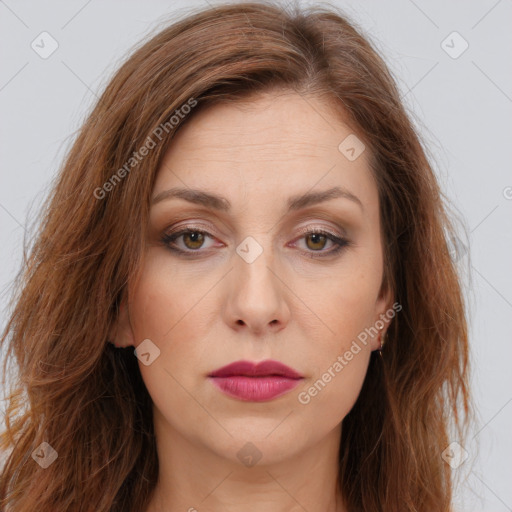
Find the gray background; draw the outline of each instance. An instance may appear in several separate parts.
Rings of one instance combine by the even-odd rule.
[[[456,258],[465,279],[474,372],[472,387],[480,416],[466,447],[470,458],[453,473],[464,480],[456,496],[462,510],[494,512],[512,511],[511,461],[512,377],[512,272],[512,174],[511,170],[512,76],[510,61],[512,46],[512,0],[452,1],[393,0],[387,1],[334,1],[377,45],[398,81],[405,102],[423,138],[444,192],[458,213],[469,235],[467,240],[462,233]],[[0,191],[0,281],[2,320],[4,326],[9,287],[21,263],[23,234],[42,201],[81,121],[130,47],[151,32],[170,22],[188,6],[206,6],[217,2],[203,0],[186,2],[89,0],[45,1],[0,0],[0,37],[3,50],[0,77],[1,182]],[[30,46],[46,30],[60,45],[54,53],[44,60]],[[453,59],[463,48],[465,39],[470,47]],[[449,35],[456,30],[464,39]]]

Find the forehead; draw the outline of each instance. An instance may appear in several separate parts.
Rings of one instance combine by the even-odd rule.
[[[191,118],[177,134],[172,144],[175,159],[183,150],[188,152],[187,158],[193,157],[192,152],[200,152],[204,147],[212,157],[242,159],[250,154],[263,159],[266,153],[274,159],[282,160],[291,158],[297,151],[297,156],[325,156],[329,153],[338,157],[338,145],[345,137],[353,132],[346,122],[336,115],[332,104],[327,104],[317,98],[289,92],[276,92],[272,93],[260,93],[242,101],[219,103],[205,107]]]
[[[155,183],[153,197],[166,189],[177,186],[203,189],[236,199],[243,187],[244,198],[255,196],[279,200],[283,193],[287,197],[310,191],[319,191],[338,186],[353,193],[364,203],[375,203],[377,191],[368,163],[368,149],[364,150],[356,159],[350,160],[340,149],[340,144],[356,135],[332,105],[313,97],[287,92],[276,92],[256,95],[250,99],[234,103],[219,103],[200,110],[179,130],[165,155]]]

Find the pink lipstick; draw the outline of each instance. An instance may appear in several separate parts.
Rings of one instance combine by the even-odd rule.
[[[303,376],[291,368],[277,361],[267,360],[258,363],[253,363],[249,361],[237,361],[212,372],[208,376],[217,387],[227,395],[241,400],[257,402],[270,400],[284,394],[298,385]]]

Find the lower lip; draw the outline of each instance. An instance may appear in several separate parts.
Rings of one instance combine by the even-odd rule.
[[[246,401],[258,402],[270,400],[284,394],[297,386],[302,379],[293,379],[280,376],[257,377],[237,376],[229,377],[212,377],[211,379],[216,386],[223,392],[228,395]]]

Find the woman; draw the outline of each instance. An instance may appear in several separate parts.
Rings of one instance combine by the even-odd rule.
[[[5,510],[174,512],[180,510],[323,511],[452,511],[453,481],[445,450],[454,442],[463,447],[470,414],[467,325],[460,281],[446,241],[455,232],[433,172],[385,64],[362,34],[334,9],[289,10],[268,3],[228,4],[193,13],[159,33],[137,50],[117,72],[82,129],[63,166],[42,218],[40,232],[20,277],[13,313],[2,338],[17,366],[1,448],[8,452],[0,483],[0,502]]]

